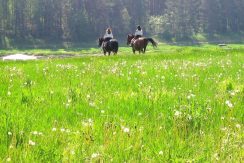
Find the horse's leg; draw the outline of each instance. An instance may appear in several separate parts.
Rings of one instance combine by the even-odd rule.
[[[147,46],[146,45],[143,51],[144,54],[146,51]]]
[[[110,57],[111,51],[108,52],[108,53]]]
[[[107,51],[103,50],[104,54],[104,56],[106,56],[106,52]]]
[[[142,48],[144,47],[140,48],[140,53],[144,53],[144,48]]]
[[[132,48],[133,53],[135,54],[135,50],[136,49]]]

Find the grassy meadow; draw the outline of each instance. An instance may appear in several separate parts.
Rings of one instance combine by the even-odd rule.
[[[32,61],[0,61],[0,162],[151,162],[243,162],[244,156],[243,132],[244,112],[244,45],[229,45],[228,49],[212,45],[192,46],[194,47],[161,45],[157,49],[149,48],[147,54],[133,55],[130,48],[126,47],[121,48],[118,56],[89,56],[89,54],[100,53],[100,49],[93,48],[89,49],[27,50],[0,50],[0,56],[17,52],[37,55],[62,54],[86,54],[83,58],[51,59]]]

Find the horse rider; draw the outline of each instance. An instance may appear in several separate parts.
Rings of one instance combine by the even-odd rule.
[[[113,37],[112,29],[111,28],[107,28],[107,29],[104,36],[104,40],[107,41],[109,41],[114,38]]]
[[[139,38],[143,36],[143,31],[140,25],[138,25],[135,33],[135,37],[131,40],[131,44],[132,43]]]
[[[135,39],[137,39],[143,36],[143,31],[140,25],[138,25],[135,33]]]

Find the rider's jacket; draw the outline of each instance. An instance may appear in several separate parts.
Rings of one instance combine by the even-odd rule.
[[[135,36],[143,36],[143,30],[139,30],[137,29],[135,33]]]
[[[109,38],[113,38],[113,34],[112,33],[108,34],[107,31],[104,36],[104,39]]]

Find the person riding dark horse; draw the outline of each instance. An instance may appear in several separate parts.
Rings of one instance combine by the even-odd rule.
[[[127,37],[127,45],[131,45],[133,53],[135,54],[136,51],[139,51],[139,53],[145,53],[146,51],[147,46],[149,42],[151,42],[153,47],[157,47],[157,43],[151,38],[140,37],[136,39],[135,40],[136,36],[132,34],[129,34]]]
[[[114,38],[113,37],[112,29],[111,28],[107,28],[106,33],[105,31],[104,37],[103,37],[105,41],[109,41]]]
[[[105,56],[108,51],[109,56],[111,53],[112,52],[115,54],[113,55],[117,54],[119,46],[118,41],[115,39],[113,39],[113,36],[111,28],[108,28],[106,31],[106,32],[103,38],[99,38],[99,47],[102,47],[104,54]]]

